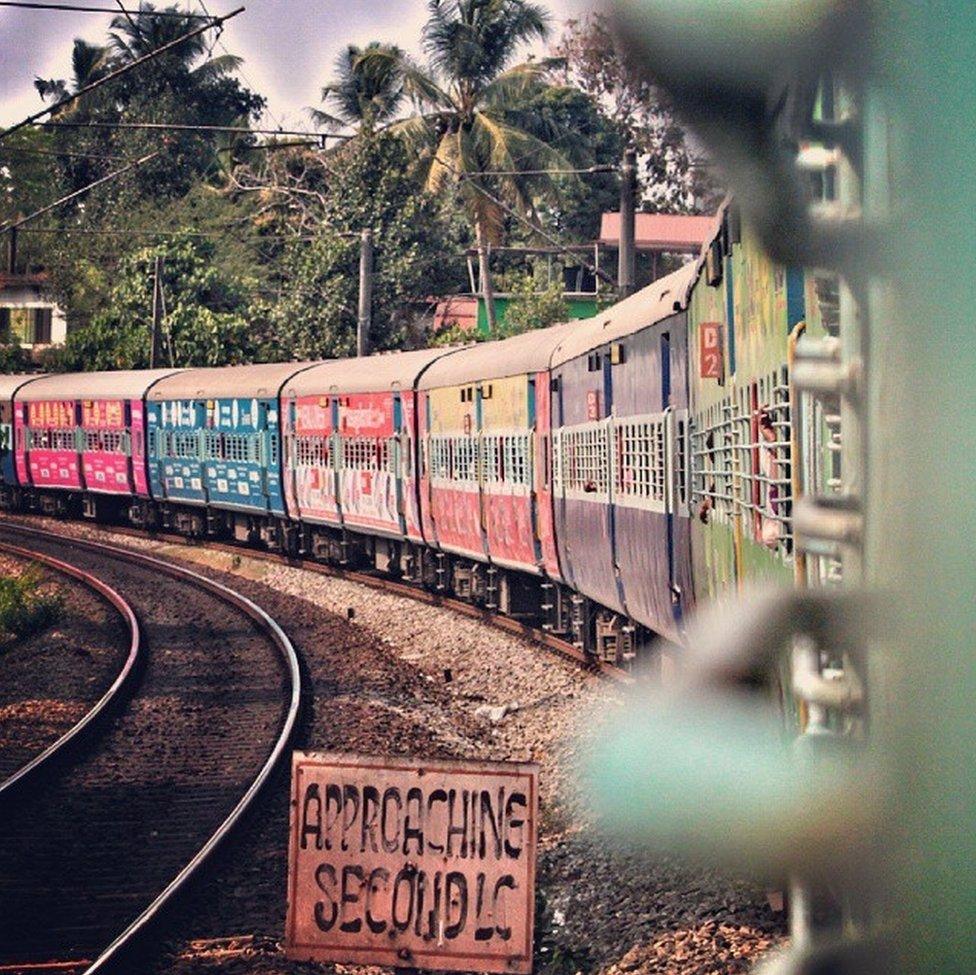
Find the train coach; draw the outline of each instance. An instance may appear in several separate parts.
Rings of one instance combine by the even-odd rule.
[[[420,571],[418,552],[423,545],[417,467],[417,382],[428,366],[454,350],[439,349],[402,352],[359,359],[327,361],[296,373],[285,383],[280,404],[284,442],[283,469],[285,498],[298,550],[342,564],[371,562],[376,568],[412,577]]]
[[[117,517],[136,504],[149,500],[145,430],[145,395],[152,385],[175,370],[147,370],[40,376],[23,380],[10,390],[10,414],[12,418],[12,473],[5,469],[3,490],[7,503],[17,503],[24,492],[29,490],[33,506],[48,514],[69,514],[78,501],[87,517]]]
[[[791,352],[802,330],[821,330],[813,277],[774,266],[728,207],[716,218],[715,233],[697,260],[589,319],[473,346],[383,354],[358,360],[0,379],[0,418],[7,448],[0,455],[0,504],[54,513],[123,520],[204,537],[225,537],[344,565],[373,568],[546,627],[602,659],[624,664],[657,634],[680,643],[685,616],[698,601],[719,599],[751,578],[788,583],[798,572],[790,518],[796,494],[831,481],[831,419],[794,400],[790,378]]]
[[[163,378],[149,389],[146,398],[146,426],[149,445],[149,483],[154,504],[145,510],[145,524],[160,524],[190,535],[230,536],[240,541],[261,541],[279,548],[285,545],[286,510],[281,465],[280,392],[287,381],[314,363],[288,363],[188,369]]]

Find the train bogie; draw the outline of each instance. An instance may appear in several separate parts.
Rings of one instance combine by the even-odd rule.
[[[281,405],[285,443],[285,493],[292,518],[340,527],[347,533],[390,538],[421,540],[421,531],[416,476],[416,379],[429,364],[447,353],[443,350],[423,350],[370,357],[360,361],[324,362],[296,376],[283,391]]]
[[[441,550],[493,565],[536,575],[559,575],[551,510],[551,468],[549,363],[553,350],[573,326],[562,325],[493,343],[491,348],[470,347],[434,364],[421,380],[420,427],[423,444],[421,475],[425,538]]]
[[[804,450],[796,441],[789,364],[796,337],[802,330],[820,331],[819,305],[811,275],[774,264],[762,250],[754,234],[729,207],[724,212],[721,230],[709,246],[707,270],[695,286],[688,313],[691,396],[692,513],[691,542],[695,583],[703,598],[721,601],[743,584],[788,585],[794,581],[794,542],[791,525],[794,490],[808,480],[800,476],[813,445]]]
[[[18,508],[23,502],[23,494],[17,474],[16,463],[14,421],[14,396],[18,390],[39,377],[24,375],[0,375],[0,507],[11,509]]]

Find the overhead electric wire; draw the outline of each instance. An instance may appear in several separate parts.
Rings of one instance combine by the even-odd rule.
[[[483,176],[517,176],[540,175],[581,175],[619,172],[620,166],[613,164],[603,164],[582,168],[568,168],[562,169],[558,168],[529,170],[489,170],[480,172],[476,174],[462,174],[464,178],[471,179]]]
[[[237,71],[251,90],[256,92],[257,88],[245,72],[242,66],[237,66]],[[268,107],[266,102],[265,111],[279,128],[283,128],[283,122],[281,118]],[[223,50],[224,54],[230,57],[231,53],[218,35],[214,42]],[[200,6],[206,16],[212,18],[204,0],[199,0]],[[117,0],[120,4],[121,0]]]
[[[101,154],[66,151],[48,150],[31,147],[9,146],[0,146],[0,156],[7,153],[12,153],[24,155],[33,155],[84,159],[89,160],[101,160],[131,162],[133,157],[109,154]]]
[[[0,225],[0,234],[16,230],[30,221],[63,205],[97,187],[109,181],[121,176],[159,156],[162,153],[158,150],[141,157],[118,170],[114,171],[59,199],[19,219]]]
[[[172,237],[227,237],[238,225],[221,225],[211,231],[175,230],[159,230],[155,231],[121,228],[86,228],[52,227],[30,228],[25,232],[36,233],[49,233],[91,236]],[[316,235],[302,234],[271,234],[250,233],[234,235],[233,240],[278,241],[296,241],[317,239]]]
[[[345,140],[352,139],[353,135],[326,133],[304,130],[273,129],[265,128],[251,128],[243,126],[199,125],[184,123],[130,122],[89,122],[49,121],[33,123],[45,128],[96,128],[150,130],[191,131],[261,135],[280,135],[304,137],[319,140],[329,138]]]
[[[112,8],[94,7],[61,3],[33,2],[26,0],[0,0],[0,7],[21,8],[57,12],[109,13],[116,14],[120,11]],[[182,13],[166,10],[132,10],[120,6],[121,11],[126,14],[163,18],[203,20],[215,20],[208,15]]]
[[[154,59],[169,50],[243,12],[245,8],[242,6],[229,13],[183,35],[112,71],[76,92],[66,96],[50,106],[29,116],[16,124],[0,132],[0,140],[25,127],[34,124],[44,117],[73,102],[85,94]]]

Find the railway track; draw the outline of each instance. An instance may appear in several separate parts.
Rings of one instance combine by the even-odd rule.
[[[53,558],[98,578],[126,599],[139,621],[144,662],[127,708],[64,774],[24,783],[0,820],[0,972],[27,971],[66,965],[91,973],[108,971],[119,964],[242,817],[284,755],[298,717],[301,683],[297,653],[279,625],[250,599],[191,570],[130,550],[5,522],[0,525],[0,543],[29,544],[32,557]]]
[[[453,597],[427,590],[415,585],[386,577],[376,573],[330,565],[304,558],[288,556],[238,543],[207,539],[198,541],[176,533],[144,530],[128,526],[101,523],[96,526],[101,530],[123,536],[148,539],[191,547],[197,546],[304,569],[322,575],[345,579],[431,605],[448,608],[468,617],[475,618],[503,630],[526,638],[540,646],[613,680],[626,683],[633,679],[627,670],[595,659],[571,643],[545,630],[490,611]],[[17,524],[27,517],[0,515],[0,525]]]
[[[0,542],[0,552],[42,564],[48,568],[76,580],[99,596],[117,611],[129,634],[128,652],[115,679],[81,719],[29,761],[12,770],[0,771],[0,809],[13,798],[18,790],[26,788],[72,749],[78,747],[93,733],[101,719],[121,704],[134,679],[141,652],[141,633],[133,607],[114,589],[92,574],[59,559],[34,552],[20,546]]]

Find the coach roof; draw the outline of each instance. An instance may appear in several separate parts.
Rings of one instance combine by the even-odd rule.
[[[58,374],[51,374],[36,378],[17,393],[16,400],[24,402],[47,400],[135,399],[143,397],[152,385],[162,379],[178,372],[173,369],[129,370]]]
[[[41,378],[37,375],[21,374],[5,375],[0,375],[0,399],[9,400],[17,390],[26,383]]]
[[[466,347],[434,363],[421,377],[418,388],[424,389],[457,386],[482,380],[534,373],[548,369],[551,355],[562,339],[578,326],[579,322],[569,322],[542,329],[533,330],[505,339]]]
[[[148,397],[151,401],[216,399],[225,398],[266,398],[277,397],[283,385],[295,374],[316,364],[312,362],[279,363],[190,369],[162,380],[152,388]]]
[[[320,363],[296,375],[286,383],[283,390],[286,395],[300,396],[333,393],[357,393],[412,389],[425,368],[440,358],[454,354],[460,350],[442,348],[380,354],[359,358],[336,359]]]
[[[684,310],[687,306],[691,290],[700,270],[700,262],[696,259],[591,318],[578,323],[578,329],[568,334],[554,351],[550,364],[554,367],[585,354],[609,342],[619,340]]]

